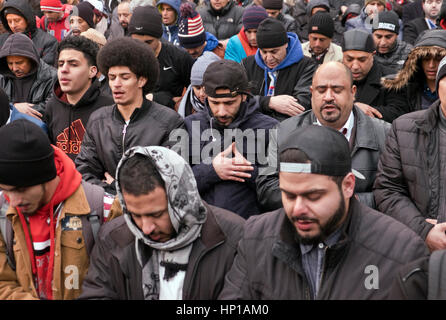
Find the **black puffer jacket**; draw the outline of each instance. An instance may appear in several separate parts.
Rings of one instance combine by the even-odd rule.
[[[32,43],[24,35],[12,35],[4,44],[0,50],[0,86],[5,92],[12,103],[21,102],[26,102],[34,104],[33,108],[43,114],[45,109],[45,105],[52,93],[52,87],[57,77],[57,70],[40,59],[38,53]],[[17,78],[9,69],[6,59],[7,56],[20,56],[29,58],[32,63],[32,68],[28,76],[21,78]],[[25,84],[20,84],[28,81],[33,83],[29,86],[29,92],[16,93],[14,90],[19,89],[19,92],[27,90],[20,90],[25,88]],[[19,102],[14,98],[20,95]]]
[[[211,33],[216,36],[218,40],[222,40],[227,39],[237,34],[241,30],[242,26],[242,22],[243,8],[236,5],[233,1],[229,1],[229,3],[225,7],[218,11],[214,10],[209,2],[206,7],[199,10],[198,11],[203,21],[204,27],[206,31]]]
[[[381,54],[377,52],[374,57],[375,61],[379,62],[383,66],[391,68],[398,71],[402,68],[407,58],[413,47],[412,45],[400,40],[396,40],[394,47],[386,54]]]
[[[51,143],[55,145],[65,152],[73,161],[79,153],[81,148],[81,143],[84,136],[90,115],[95,111],[101,107],[113,104],[113,100],[111,96],[101,94],[99,81],[95,78],[88,89],[81,98],[75,105],[70,104],[64,97],[64,93],[60,89],[59,81],[55,83],[52,96],[48,102],[45,109],[44,120],[48,127],[50,139]]]
[[[375,204],[372,192],[372,188],[374,182],[380,154],[384,149],[386,136],[390,128],[390,124],[378,119],[366,116],[359,108],[355,107],[353,109],[356,125],[353,146],[351,150],[352,163],[352,167],[363,174],[366,179],[362,180],[356,179],[355,192],[361,202],[370,207],[375,209]],[[311,125],[318,120],[312,111],[308,111],[302,114],[283,121],[278,127],[278,136],[271,136],[270,148],[268,156],[273,158],[269,159],[270,168],[269,175],[258,175],[256,182],[258,199],[264,211],[270,211],[282,207],[281,192],[279,188],[278,166],[277,159],[277,145],[280,145],[282,140],[287,137],[288,133],[297,128]]]
[[[9,8],[13,8],[21,12],[27,21],[28,27],[24,33],[32,40],[37,50],[40,57],[51,66],[54,67],[58,42],[55,37],[36,27],[36,22],[34,13],[27,0],[10,0],[5,2],[0,14],[1,22],[8,32],[0,36],[0,48],[12,32],[7,22],[5,15],[5,11]]]
[[[93,113],[90,117],[85,135],[81,147],[81,151],[77,157],[75,162],[78,170],[82,175],[84,180],[94,184],[102,186],[108,192],[115,193],[114,184],[109,185],[103,182],[105,171],[114,177],[116,172],[116,167],[124,152],[128,149],[135,146],[148,146],[153,145],[170,147],[177,142],[169,140],[169,135],[173,129],[184,128],[184,123],[182,118],[174,111],[157,103],[144,99],[142,106],[134,111],[127,126],[116,105],[109,106],[101,108]]]
[[[398,268],[413,260],[429,254],[425,244],[414,232],[397,221],[361,204],[353,197],[351,199],[347,219],[343,226],[341,238],[335,246],[327,247],[317,300],[374,299],[386,299]],[[271,300],[298,300],[311,299],[310,289],[302,265],[301,252],[295,228],[288,219],[283,209],[251,217],[245,224],[244,234],[239,243],[234,263],[226,278],[225,285],[218,299]],[[368,269],[373,265],[379,272],[378,288],[367,288],[370,275]]]
[[[277,17],[278,20],[282,22],[287,32],[293,32],[297,34],[297,27],[295,19],[291,16],[287,14],[279,13],[279,14]]]
[[[441,214],[439,210],[440,170],[438,126],[440,102],[436,101],[429,109],[410,113],[402,116],[394,121],[388,136],[385,150],[381,155],[374,187],[374,195],[378,209],[410,227],[424,239],[434,225],[426,222],[426,218],[436,219]]]

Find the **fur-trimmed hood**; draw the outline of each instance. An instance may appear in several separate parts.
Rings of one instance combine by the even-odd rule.
[[[399,90],[407,85],[410,81],[418,81],[424,77],[422,68],[421,67],[421,59],[429,55],[434,56],[439,55],[443,57],[446,56],[446,48],[438,46],[420,46],[412,49],[407,58],[404,64],[402,69],[392,78],[387,78],[383,79],[382,83],[385,88],[395,90]]]

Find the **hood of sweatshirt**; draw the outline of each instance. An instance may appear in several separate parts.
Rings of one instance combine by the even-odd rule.
[[[5,1],[4,5],[0,13],[0,18],[3,25],[8,32],[12,33],[12,30],[10,29],[5,16],[5,11],[9,8],[13,8],[17,10],[22,13],[26,20],[28,25],[27,29],[24,33],[28,35],[31,39],[33,35],[37,30],[36,19],[31,6],[28,1],[24,0],[8,0],[10,1]]]
[[[33,66],[29,73],[30,74],[36,72],[40,64],[40,58],[38,53],[31,39],[25,35],[21,33],[16,33],[9,36],[0,50],[0,74],[10,77],[15,77],[13,73],[9,69],[6,59],[7,56],[21,56],[29,58],[32,62]]]

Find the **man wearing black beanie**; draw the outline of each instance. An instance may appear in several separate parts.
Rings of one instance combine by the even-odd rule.
[[[315,63],[309,58],[304,56],[300,42],[295,33],[287,33],[282,23],[276,19],[272,18],[267,18],[261,22],[257,30],[256,38],[258,48],[257,53],[242,60],[242,64],[247,72],[248,78],[254,87],[251,92],[255,95],[261,95],[260,102],[262,112],[275,118],[280,121],[292,116],[299,114],[306,110],[311,109],[310,102],[311,96],[309,87],[311,86],[312,76],[315,70]]]
[[[413,46],[410,44],[398,39],[399,25],[399,19],[397,14],[392,11],[385,11],[377,14],[376,18],[373,19],[372,28],[372,33],[376,48],[376,52],[374,59],[384,66],[392,68],[398,71],[402,68]]]
[[[161,104],[174,109],[176,104],[181,98],[184,89],[190,85],[190,74],[194,59],[185,51],[172,44],[167,41],[161,39],[163,34],[162,23],[162,18],[157,8],[150,6],[145,6],[141,7],[136,7],[133,12],[129,25],[128,30],[132,38],[146,43],[152,48],[159,63],[159,79],[156,87],[153,93],[153,100]]]
[[[283,5],[283,0],[263,0],[262,2],[262,6],[264,7],[267,12],[269,17],[272,18],[276,19],[283,23],[284,26],[287,32],[292,32],[297,33],[297,26],[296,21],[292,16],[288,14],[284,14],[282,11]]]
[[[302,44],[302,48],[305,55],[312,58],[318,65],[329,61],[335,61],[342,62],[343,55],[341,47],[333,43],[332,40],[334,33],[334,22],[328,12],[318,12],[311,17],[308,26],[308,33],[309,41]]]
[[[83,231],[100,226],[103,220],[104,192],[102,188],[81,182],[82,178],[71,159],[61,150],[51,145],[47,135],[36,125],[22,118],[0,128],[0,204],[0,230],[2,234],[0,245],[3,249],[0,253],[2,264],[0,271],[1,286],[0,295],[3,299],[76,299],[80,294],[80,285],[87,272],[89,261],[89,253],[94,243],[94,237],[86,236]],[[97,224],[87,221],[94,220],[90,213],[96,210]],[[72,246],[76,243],[78,250]]]

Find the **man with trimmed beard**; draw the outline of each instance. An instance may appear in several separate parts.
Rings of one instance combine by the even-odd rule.
[[[385,145],[385,139],[390,125],[384,121],[366,116],[354,102],[356,87],[353,83],[350,69],[339,62],[327,62],[319,67],[315,73],[311,87],[312,97],[311,101],[312,109],[301,114],[290,118],[280,123],[277,133],[277,138],[273,136],[269,145],[271,149],[268,151],[269,164],[274,164],[277,156],[277,141],[280,145],[284,139],[288,139],[289,133],[299,127],[305,127],[315,124],[330,127],[343,133],[349,144],[352,161],[352,167],[361,172],[366,178],[355,183],[355,196],[361,202],[373,208],[375,204],[372,192],[379,156]],[[282,207],[282,200],[279,185],[279,170],[276,166],[267,169],[264,175],[259,175],[256,182],[258,199],[264,211],[274,210]]]
[[[311,125],[292,130],[279,144],[280,186],[283,208],[251,218],[245,223],[244,234],[238,245],[237,254],[231,269],[226,276],[225,285],[219,298],[235,300],[292,299],[336,300],[351,299],[367,300],[387,298],[398,267],[409,261],[427,255],[427,248],[414,232],[396,221],[360,203],[354,195],[357,178],[365,178],[353,168],[347,140],[341,133],[326,126]],[[326,95],[335,95],[340,86],[332,80],[323,84]],[[344,87],[348,92],[353,87]]]
[[[424,17],[420,17],[409,22],[404,26],[404,35],[403,40],[408,43],[414,44],[418,36],[421,32],[425,30],[436,29],[438,26],[438,20],[443,2],[443,0],[422,0],[422,6],[424,13]]]

